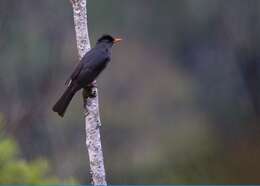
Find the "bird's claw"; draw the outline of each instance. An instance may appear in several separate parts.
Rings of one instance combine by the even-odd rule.
[[[93,98],[97,96],[97,94],[95,90],[91,90],[89,94],[89,97],[92,98]]]
[[[87,87],[89,95],[87,95],[91,98],[93,98],[97,96],[97,93],[95,89],[93,88],[97,88],[97,84],[95,80],[94,82],[90,83]]]
[[[95,89],[92,88],[96,88],[96,83],[94,82],[90,84],[85,87],[83,93],[83,97],[86,98],[93,98],[97,96],[97,93]]]

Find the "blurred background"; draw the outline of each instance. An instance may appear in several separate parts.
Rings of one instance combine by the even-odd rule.
[[[246,0],[163,0],[100,0],[88,2],[88,20],[91,43],[93,47],[97,38],[104,33],[122,37],[124,41],[119,45],[114,47],[112,62],[98,79],[102,125],[101,129],[107,179],[109,184],[121,184],[226,183],[255,184],[260,183],[260,83],[259,45],[260,35],[260,0]],[[89,165],[87,151],[85,144],[85,132],[81,93],[76,94],[63,120],[50,109],[65,89],[64,83],[78,61],[71,5],[69,0],[59,1],[47,0],[41,1],[29,0],[25,1],[1,0],[0,5],[0,119],[0,183],[89,183]]]

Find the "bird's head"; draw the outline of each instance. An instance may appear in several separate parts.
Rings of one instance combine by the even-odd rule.
[[[119,42],[123,40],[120,38],[115,38],[109,35],[104,35],[102,36],[98,39],[97,44],[102,43],[112,44],[111,45],[111,47],[114,43],[115,44]]]

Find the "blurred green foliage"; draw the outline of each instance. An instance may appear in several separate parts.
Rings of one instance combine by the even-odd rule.
[[[0,135],[0,184],[57,184],[63,182],[56,177],[51,176],[50,166],[49,162],[45,159],[41,158],[31,161],[27,161],[21,157],[20,150],[17,144],[13,138],[7,137]],[[73,178],[64,180],[67,183],[77,183]],[[0,123],[0,126],[3,126],[3,123]]]

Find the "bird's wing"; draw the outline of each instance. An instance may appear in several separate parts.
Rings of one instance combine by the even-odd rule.
[[[93,51],[91,56],[89,56],[88,61],[86,64],[84,61],[84,67],[82,68],[88,68],[92,70],[97,70],[104,65],[106,61],[110,60],[109,54],[108,53],[101,50],[97,50]],[[87,60],[82,59],[85,61]]]
[[[65,83],[65,85],[69,86],[71,82],[77,78],[80,73],[82,69],[84,64],[83,65],[83,61],[85,63],[89,61],[91,61],[91,57],[93,54],[93,50],[90,50],[90,51],[85,54],[85,55],[81,60],[76,66],[75,69],[71,75],[67,80]]]
[[[68,85],[69,86],[71,82],[72,81],[76,78],[82,69],[83,65],[81,62],[79,62],[76,67],[72,74],[71,75],[67,80],[65,83],[65,85]]]

